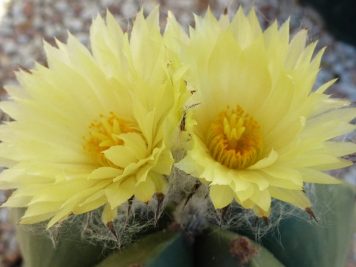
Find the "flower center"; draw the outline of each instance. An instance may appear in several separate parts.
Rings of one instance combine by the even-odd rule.
[[[120,134],[124,133],[133,132],[139,132],[134,123],[130,122],[118,117],[115,113],[111,112],[108,116],[100,115],[99,119],[92,122],[89,126],[89,135],[85,138],[84,149],[92,155],[97,162],[101,165],[111,165],[111,162],[106,159],[103,152],[113,146],[119,145],[123,145],[123,142],[120,138]]]
[[[253,117],[248,114],[238,105],[234,110],[229,107],[218,115],[216,119],[211,123],[207,135],[207,146],[213,158],[222,164],[230,168],[237,169],[243,169],[255,163],[259,158],[262,148],[263,143],[259,124],[255,121]]]

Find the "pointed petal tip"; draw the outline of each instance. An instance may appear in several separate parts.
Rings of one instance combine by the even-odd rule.
[[[314,219],[315,222],[318,222],[318,220],[313,211],[310,207],[306,208],[305,209],[305,210],[310,217],[310,219]]]
[[[261,217],[265,224],[265,225],[269,225],[270,223],[269,218],[265,216],[263,216]]]

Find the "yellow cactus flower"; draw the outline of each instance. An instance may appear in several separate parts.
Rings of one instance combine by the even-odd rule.
[[[143,202],[149,201],[154,193],[165,192],[167,183],[165,176],[170,174],[173,163],[171,150],[183,112],[183,104],[185,100],[185,85],[179,77],[183,72],[170,64],[164,39],[160,33],[158,7],[145,19],[142,12],[138,14],[130,33],[124,33],[112,15],[108,14],[105,21],[100,15],[94,20],[90,30],[91,46],[92,53],[88,50],[73,36],[69,35],[67,44],[57,42],[58,48],[45,44],[49,68],[38,64],[30,73],[18,72],[19,88],[11,87],[7,88],[12,101],[3,102],[0,107],[15,120],[0,127],[0,162],[9,168],[0,174],[1,189],[15,188],[16,190],[4,205],[8,207],[28,207],[20,223],[29,224],[49,220],[48,227],[72,214],[81,214],[104,206],[102,217],[105,224],[113,219],[119,206],[133,196]]]
[[[272,198],[278,199],[292,204],[303,209],[309,208],[312,204],[303,192],[303,183],[314,183],[331,184],[339,181],[322,171],[345,167],[352,164],[340,157],[356,151],[356,144],[332,141],[333,138],[351,132],[355,127],[349,123],[355,116],[355,109],[348,107],[347,101],[331,98],[323,92],[335,81],[330,81],[314,91],[312,88],[318,72],[323,49],[314,55],[316,43],[306,44],[307,32],[303,29],[290,39],[288,21],[279,27],[276,21],[263,32],[253,10],[246,16],[241,8],[231,22],[226,15],[217,20],[209,11],[204,17],[195,17],[195,28],[190,29],[189,36],[185,36],[171,15],[170,20],[171,28],[179,38],[180,46],[174,48],[183,63],[188,65],[187,82],[193,93],[186,121],[186,129],[192,135],[186,156],[177,166],[187,173],[199,178],[210,187],[210,196],[215,208],[223,208],[235,200],[244,208],[252,208],[259,216],[269,216]]]

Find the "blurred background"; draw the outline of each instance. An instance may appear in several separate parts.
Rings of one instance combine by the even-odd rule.
[[[54,38],[65,42],[68,30],[88,46],[88,33],[92,18],[98,13],[103,14],[108,10],[113,13],[123,28],[128,29],[137,11],[142,7],[148,13],[156,4],[160,4],[162,15],[166,14],[170,9],[184,26],[193,25],[193,18],[192,13],[203,14],[208,6],[218,17],[226,8],[229,14],[233,14],[240,5],[247,7],[255,6],[262,25],[266,27],[275,19],[281,22],[291,17],[292,33],[302,28],[308,29],[310,41],[319,39],[319,47],[327,46],[320,74],[318,78],[317,85],[336,77],[338,81],[328,93],[335,96],[350,99],[355,105],[356,97],[356,0],[215,0],[68,0],[0,0],[0,99],[6,99],[6,94],[3,88],[6,84],[16,83],[14,71],[21,68],[26,70],[31,68],[36,60],[45,64],[42,46],[42,39],[54,44]],[[21,256],[14,238],[14,229],[9,220],[9,215],[7,209],[0,209],[0,266],[8,267],[21,266]],[[333,173],[351,183],[356,184],[356,167],[352,167]],[[356,267],[356,235],[354,235],[354,243],[350,249],[349,260],[347,267]],[[6,200],[7,192],[0,192],[0,203]],[[356,143],[356,133],[346,137]],[[5,114],[0,114],[0,121],[8,120]],[[162,25],[164,25],[164,16],[162,16]]]

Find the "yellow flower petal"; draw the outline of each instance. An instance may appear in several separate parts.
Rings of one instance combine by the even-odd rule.
[[[147,180],[138,184],[135,188],[135,197],[139,200],[143,202],[148,202],[152,197],[152,196],[156,191],[155,185],[153,181],[151,179],[147,179]]]
[[[229,186],[213,185],[211,186],[210,187],[210,197],[214,206],[216,209],[220,209],[225,207],[230,204],[234,197],[234,193],[233,192]]]
[[[103,179],[110,178],[118,176],[121,172],[119,169],[110,167],[100,167],[102,168],[95,169],[88,177],[88,179]]]
[[[114,183],[106,188],[105,190],[105,194],[110,205],[111,209],[113,209],[125,202],[134,195],[135,185],[135,181],[132,179],[127,179],[127,180],[120,182]]]
[[[116,218],[117,214],[117,208],[111,209],[110,205],[106,204],[104,207],[104,209],[102,215],[102,220],[105,225],[112,221]]]
[[[271,150],[270,154],[265,158],[264,158],[257,162],[253,165],[247,168],[250,169],[262,169],[267,167],[273,164],[278,158],[278,153],[276,151],[272,150]]]
[[[289,203],[302,209],[303,209],[307,208],[312,206],[309,200],[303,192],[299,191],[286,190],[277,188],[270,188],[270,193],[272,197],[283,201]]]
[[[304,181],[310,183],[330,184],[340,184],[341,182],[342,181],[334,177],[325,173],[316,170],[310,169],[302,169],[301,172]]]

